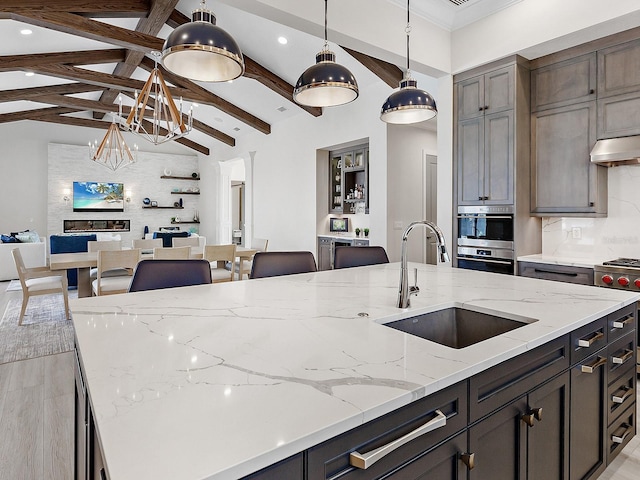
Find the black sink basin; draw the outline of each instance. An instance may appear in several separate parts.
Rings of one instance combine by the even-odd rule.
[[[458,307],[448,308],[384,324],[387,326],[455,349],[463,348],[537,321],[533,319],[527,319],[523,321],[514,320]]]

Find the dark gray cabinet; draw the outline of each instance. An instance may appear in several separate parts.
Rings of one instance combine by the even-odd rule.
[[[368,144],[358,145],[358,146],[331,152],[329,156],[329,213],[368,213],[369,205],[369,190],[368,173],[369,151]],[[358,206],[364,204],[364,211],[358,211]]]
[[[242,480],[281,480],[285,479],[290,480],[302,480],[305,478],[303,454],[299,453],[274,465],[266,468],[258,472],[242,478]]]
[[[570,283],[588,285],[594,285],[594,268],[552,264],[518,261],[518,273],[520,276]]]
[[[536,69],[531,72],[531,111],[534,112],[546,109],[559,107],[571,104],[579,103],[596,99],[597,65],[595,52]]]
[[[590,162],[590,152],[596,140],[596,102],[586,102],[568,106],[540,111],[532,114],[531,175],[531,211],[532,215],[549,216],[557,215],[570,216],[605,216],[607,212],[607,168]]]
[[[459,121],[513,109],[515,100],[515,80],[513,67],[504,67],[457,83],[457,117]]]
[[[317,256],[317,260],[318,270],[330,270],[332,267],[332,250],[331,245],[332,241],[330,237],[325,237],[319,236],[318,239]]]
[[[598,59],[598,98],[602,98],[617,95],[640,92],[640,39],[624,43],[597,51]]]

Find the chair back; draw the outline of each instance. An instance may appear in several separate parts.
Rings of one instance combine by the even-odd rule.
[[[123,293],[127,291],[131,276],[137,265],[140,260],[141,253],[140,249],[131,249],[129,250],[99,250],[97,261],[97,273],[94,291],[96,295],[100,295],[118,293]],[[115,269],[123,269],[129,272],[127,276],[107,276],[103,273]]]
[[[212,279],[213,283],[233,281],[234,272],[232,268],[227,269],[227,265],[233,265],[236,257],[236,244],[229,244],[227,245],[205,245],[204,249],[203,258],[210,262],[210,264],[212,271]]]
[[[267,251],[268,241],[268,239],[256,238],[252,238],[250,248],[256,250],[260,252],[264,252]]]
[[[334,269],[347,268],[361,266],[389,263],[388,257],[384,248],[380,246],[339,246],[335,248],[334,261]]]
[[[153,253],[153,248],[159,248],[163,246],[163,241],[159,237],[155,239],[134,239],[132,242],[132,247],[141,249],[143,253]]]
[[[253,258],[253,263],[250,277],[251,279],[312,272],[316,272],[317,270],[315,259],[312,253],[307,251],[290,251],[286,252],[257,252]]]
[[[23,289],[26,289],[25,281],[26,279],[26,268],[19,248],[16,248],[11,250],[11,251],[19,278],[21,284]]]
[[[180,247],[171,247],[167,248],[163,247],[157,247],[153,249],[154,259],[189,259],[191,256],[191,246],[182,246]]]
[[[211,284],[211,271],[209,262],[203,259],[179,260],[178,259],[170,260],[166,259],[160,260],[144,260],[140,261],[135,271],[131,284],[129,288],[129,292],[134,292],[159,289],[206,284]]]
[[[116,240],[107,240],[105,241],[88,241],[87,246],[88,252],[97,252],[101,250],[122,250],[122,241]]]
[[[173,238],[172,239],[172,247],[197,246],[195,247],[199,246],[199,241],[198,237],[175,237]]]

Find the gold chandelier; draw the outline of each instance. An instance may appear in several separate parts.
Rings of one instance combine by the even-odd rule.
[[[114,171],[123,166],[129,165],[136,162],[138,148],[135,144],[133,151],[127,145],[116,123],[115,124],[115,117],[99,145],[96,139],[94,143],[89,142],[90,156],[91,160]]]
[[[155,66],[140,93],[135,92],[135,103],[126,119],[122,124],[123,129],[139,135],[156,145],[179,138],[189,133],[192,128],[192,106],[186,123],[183,119],[182,110],[182,99],[180,99],[180,108],[178,109],[157,65],[157,60],[160,55],[160,52],[151,52],[155,60]],[[120,102],[120,116],[122,119],[122,106]]]

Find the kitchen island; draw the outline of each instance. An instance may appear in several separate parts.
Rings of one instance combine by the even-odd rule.
[[[396,309],[400,264],[389,264],[246,281],[75,300],[71,302],[82,381],[88,395],[91,423],[95,431],[96,447],[109,479],[235,479],[252,473],[457,384],[554,341],[626,307],[634,312],[638,294],[438,266],[410,264],[418,270],[419,296],[412,296],[410,309]],[[532,323],[465,348],[455,349],[389,328],[384,323],[451,306],[463,306],[477,311],[496,312]]]

